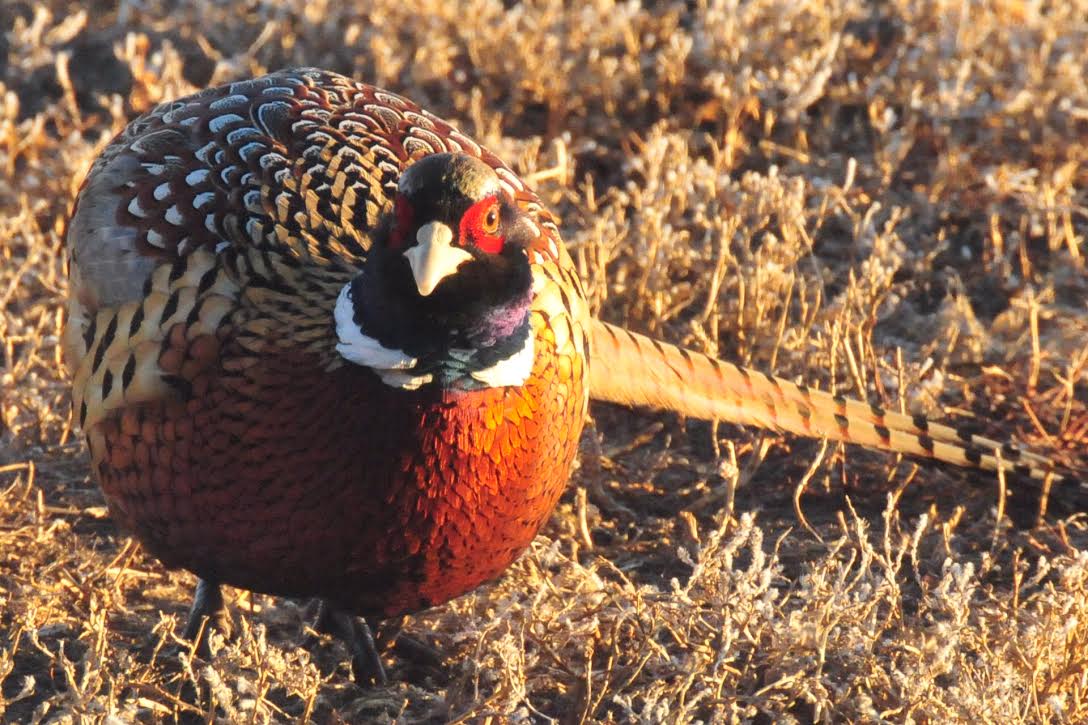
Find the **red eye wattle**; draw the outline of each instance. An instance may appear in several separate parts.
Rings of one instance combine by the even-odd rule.
[[[408,201],[397,194],[394,204],[394,220],[389,239],[388,246],[392,249],[399,249],[406,246],[414,219],[414,212]]]
[[[461,239],[465,242],[469,242],[487,254],[498,254],[502,252],[505,240],[500,231],[501,221],[501,206],[497,197],[493,196],[479,201],[467,210],[462,218],[460,226]]]

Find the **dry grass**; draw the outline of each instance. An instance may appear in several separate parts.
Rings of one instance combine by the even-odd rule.
[[[489,144],[537,186],[556,212],[601,316],[662,337],[886,404],[966,419],[993,435],[1015,435],[1082,466],[1088,441],[1088,2],[1012,0],[756,0],[660,4],[590,3],[405,0],[353,3],[66,2],[42,0],[0,5],[0,215],[0,682],[0,720],[19,722],[548,721],[711,721],[1082,722],[1088,720],[1088,537],[1082,515],[1023,532],[996,518],[994,481],[851,449],[822,451],[819,444],[598,406],[570,492],[532,549],[499,582],[405,622],[407,632],[436,646],[447,658],[440,669],[393,655],[391,687],[367,692],[351,684],[339,644],[303,642],[304,604],[232,593],[242,632],[208,663],[193,659],[175,634],[188,603],[193,577],[165,571],[111,526],[72,422],[58,347],[64,291],[61,235],[67,208],[95,153],[127,120],[159,100],[203,85],[289,65],[324,65],[408,94]],[[805,480],[801,507],[812,530],[800,527],[791,498]],[[731,518],[724,489],[734,476],[741,482]]]

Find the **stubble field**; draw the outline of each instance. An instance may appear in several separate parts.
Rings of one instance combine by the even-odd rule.
[[[555,211],[599,316],[638,331],[892,408],[952,419],[994,437],[1013,436],[1069,465],[1088,465],[1088,1],[762,0],[654,4],[405,0],[372,2],[5,2],[0,7],[0,709],[3,722],[779,722],[1088,722],[1088,521],[1083,514],[1036,519],[1032,511],[1000,511],[997,478],[833,445],[597,404],[567,495],[529,552],[496,583],[401,623],[403,633],[440,653],[438,662],[402,646],[387,651],[390,687],[363,690],[352,683],[342,646],[307,631],[311,605],[228,590],[238,636],[214,641],[211,662],[194,658],[179,637],[194,582],[190,574],[166,571],[110,523],[72,416],[59,344],[65,292],[63,229],[70,204],[95,154],[137,113],[204,86],[289,66],[323,66],[398,91],[458,125],[509,162]]]

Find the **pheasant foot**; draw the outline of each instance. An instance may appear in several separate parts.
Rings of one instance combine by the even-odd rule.
[[[351,655],[351,664],[353,679],[361,686],[372,684],[384,686],[389,683],[372,631],[364,618],[339,611],[326,601],[320,600],[314,630],[340,638],[347,647]]]
[[[399,661],[407,661],[419,666],[433,670],[442,670],[444,663],[444,658],[440,649],[432,646],[422,639],[410,635],[404,632],[404,626],[409,617],[406,616],[383,620],[374,633],[377,646],[380,651],[392,651]]]

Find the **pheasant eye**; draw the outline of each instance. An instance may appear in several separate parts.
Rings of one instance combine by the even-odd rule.
[[[469,208],[462,219],[461,226],[462,239],[488,254],[497,254],[502,252],[505,241],[500,233],[502,210],[499,200],[495,197],[488,197]]]
[[[486,234],[494,234],[498,232],[500,214],[499,209],[497,204],[493,204],[488,210],[484,216],[481,225],[481,230]]]

